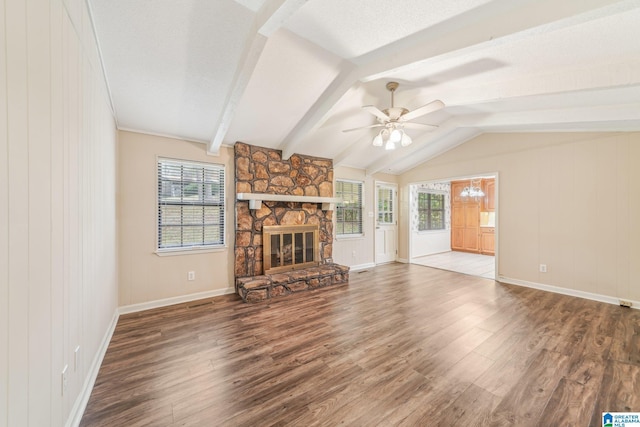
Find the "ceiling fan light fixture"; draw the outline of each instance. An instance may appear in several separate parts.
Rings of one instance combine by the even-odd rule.
[[[401,145],[402,147],[406,147],[410,145],[413,142],[410,136],[403,132],[401,140]]]
[[[394,144],[400,142],[402,138],[403,133],[404,133],[401,129],[395,128],[391,131],[389,138],[389,140],[393,142]]]
[[[445,107],[444,103],[439,100],[434,100],[429,103],[411,111],[403,107],[396,107],[394,104],[394,94],[399,85],[399,82],[387,82],[386,89],[390,92],[391,98],[391,105],[386,109],[380,109],[373,105],[366,105],[362,107],[377,118],[377,123],[375,124],[352,129],[343,130],[343,132],[350,132],[356,130],[384,127],[373,139],[371,144],[375,147],[379,147],[384,146],[386,150],[392,150],[399,146],[405,147],[410,145],[413,142],[411,137],[405,133],[404,128],[406,126],[411,129],[432,129],[438,126],[416,123],[412,123],[413,119],[435,112]]]

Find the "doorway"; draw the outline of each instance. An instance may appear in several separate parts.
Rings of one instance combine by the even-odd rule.
[[[410,220],[409,233],[409,262],[422,265],[488,278],[495,279],[498,272],[497,243],[497,214],[498,210],[497,199],[497,173],[470,177],[453,178],[448,180],[413,183],[409,185],[409,216]],[[434,213],[425,210],[425,200],[432,201],[437,194],[444,194],[446,203],[444,209],[445,227],[425,229],[424,217]],[[481,189],[484,195],[472,192]]]
[[[375,253],[375,263],[380,264],[392,262],[396,261],[397,253],[397,194],[398,192],[396,184],[376,182],[376,197],[375,204],[376,208]]]

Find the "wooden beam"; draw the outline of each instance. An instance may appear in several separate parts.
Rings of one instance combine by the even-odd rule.
[[[245,42],[243,52],[237,65],[233,81],[227,94],[222,112],[215,128],[215,133],[207,145],[207,154],[217,155],[234,117],[238,105],[247,86],[251,76],[266,44],[267,38],[277,30],[288,18],[308,0],[268,0],[263,5],[254,18],[254,24],[250,33]]]

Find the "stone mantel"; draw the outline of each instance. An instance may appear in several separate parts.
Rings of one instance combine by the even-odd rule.
[[[249,208],[253,210],[257,210],[261,209],[262,201],[277,201],[286,202],[309,203],[322,203],[322,210],[334,210],[334,204],[339,202],[340,198],[331,197],[309,196],[303,196],[280,194],[252,193],[237,193],[237,200],[249,200]]]

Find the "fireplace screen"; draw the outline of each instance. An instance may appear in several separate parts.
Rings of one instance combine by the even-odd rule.
[[[263,241],[264,267],[265,273],[274,273],[280,271],[287,271],[317,265],[319,264],[318,250],[319,244],[318,239],[319,227],[316,225],[297,225],[293,226],[263,226]]]

